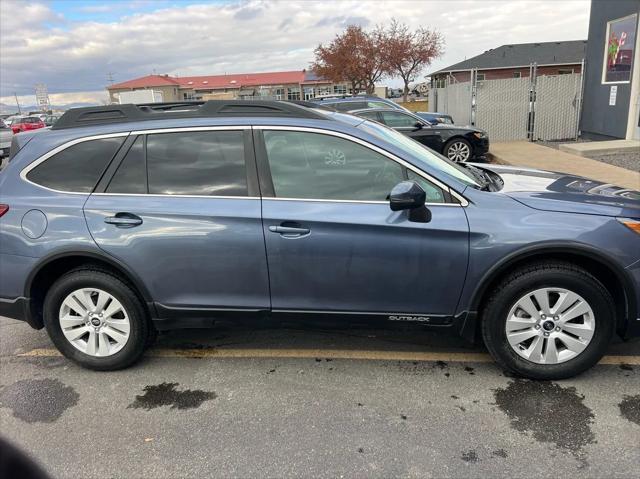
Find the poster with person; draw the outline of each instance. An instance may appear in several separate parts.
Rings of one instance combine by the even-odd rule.
[[[636,41],[638,15],[634,14],[626,17],[608,22],[607,27],[607,35],[603,79],[603,83],[621,83],[630,81]]]

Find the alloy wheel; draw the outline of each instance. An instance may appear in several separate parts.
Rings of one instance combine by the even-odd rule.
[[[77,349],[90,356],[104,357],[114,355],[124,347],[130,336],[130,323],[128,314],[121,302],[112,295],[100,289],[94,288],[83,288],[71,292],[62,302],[59,312],[59,321],[62,332],[68,341]]]
[[[592,308],[584,298],[569,290],[560,288],[542,288],[526,294],[517,300],[509,312],[505,326],[507,340],[515,352],[523,358],[537,364],[556,364],[566,362],[580,355],[587,347],[593,338],[595,330],[595,318]]]
[[[465,143],[461,141],[457,141],[452,143],[447,150],[447,155],[448,159],[454,162],[463,162],[467,161],[470,157],[470,147]]]

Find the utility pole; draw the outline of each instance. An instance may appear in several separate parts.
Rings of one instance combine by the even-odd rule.
[[[18,110],[18,113],[21,114],[21,110],[17,95],[18,94],[14,92],[14,95]]]
[[[112,85],[114,84],[114,80],[113,75],[115,75],[111,72],[108,72],[107,75],[107,79],[110,85]]]

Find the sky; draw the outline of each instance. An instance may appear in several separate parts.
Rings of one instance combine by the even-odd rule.
[[[441,31],[446,41],[445,54],[422,73],[428,73],[504,44],[587,39],[590,1],[586,0],[341,0],[299,0],[211,0],[0,0],[0,103],[15,104],[14,92],[22,104],[35,105],[34,84],[47,84],[52,104],[61,105],[78,102],[99,103],[105,99],[109,75],[118,82],[153,73],[180,76],[304,69],[313,59],[313,50],[321,43],[327,43],[350,23],[369,28],[388,22],[392,16],[414,28],[422,26]],[[389,79],[379,82],[389,86],[400,86],[399,80]]]

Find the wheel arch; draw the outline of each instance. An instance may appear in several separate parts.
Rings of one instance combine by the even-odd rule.
[[[42,307],[47,290],[56,279],[67,272],[84,265],[90,265],[107,270],[115,274],[130,285],[149,309],[149,314],[153,316],[153,300],[148,290],[140,278],[126,266],[114,258],[98,252],[88,250],[76,251],[56,252],[43,258],[37,264],[28,277],[25,283],[24,297],[29,298],[29,309],[30,323],[39,328],[43,327]]]
[[[611,294],[615,302],[617,319],[616,330],[618,334],[623,335],[630,319],[636,317],[637,307],[633,283],[627,271],[605,253],[595,248],[586,245],[576,244],[548,244],[535,246],[518,251],[506,257],[488,270],[479,282],[473,293],[469,306],[469,310],[472,316],[476,318],[473,325],[464,324],[462,335],[470,339],[476,339],[481,320],[482,309],[491,292],[501,279],[515,269],[535,262],[557,260],[574,264],[583,268],[595,276]]]

